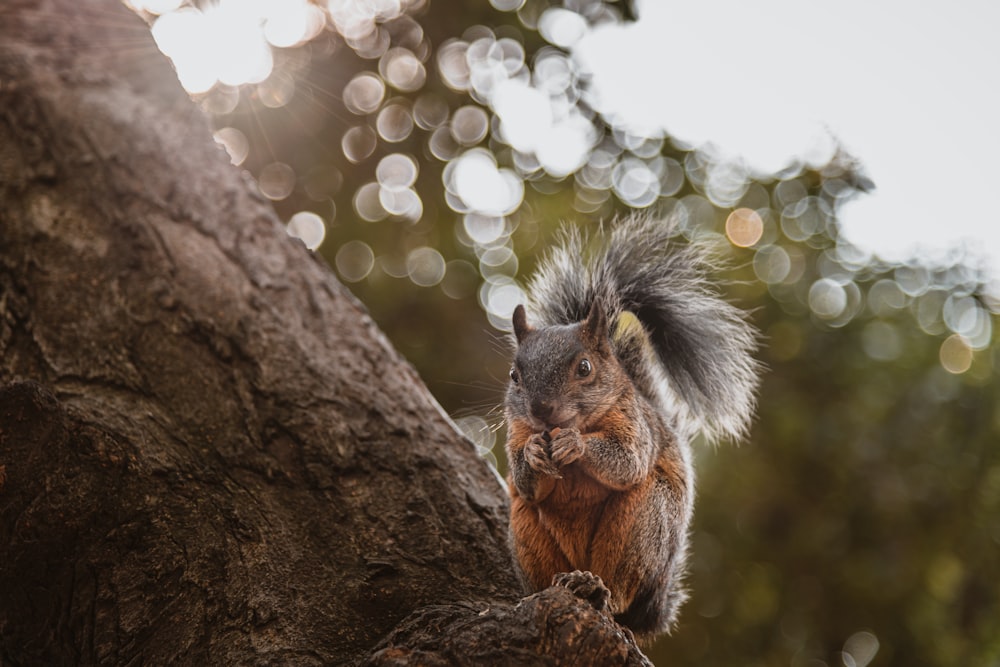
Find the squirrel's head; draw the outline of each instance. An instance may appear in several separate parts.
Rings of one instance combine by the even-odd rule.
[[[586,319],[575,324],[534,327],[528,323],[525,309],[520,304],[514,311],[512,323],[517,345],[507,393],[507,405],[513,407],[518,416],[526,419],[539,431],[557,428],[582,427],[593,420],[598,419],[610,408],[627,385],[627,381],[612,349],[607,316],[602,305],[596,299]]]

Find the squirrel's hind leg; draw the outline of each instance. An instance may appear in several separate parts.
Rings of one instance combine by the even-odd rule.
[[[511,507],[511,539],[517,562],[531,591],[539,591],[549,586],[555,574],[574,570],[554,537],[543,525],[537,509],[518,497],[513,497]]]
[[[601,577],[611,592],[610,605],[616,620],[638,635],[648,635],[666,631],[674,621],[680,605],[686,597],[682,584],[687,542],[686,523],[687,510],[678,500],[677,489],[661,477],[610,500],[591,546],[591,570]]]

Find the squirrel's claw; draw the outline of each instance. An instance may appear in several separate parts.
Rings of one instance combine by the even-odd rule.
[[[605,611],[608,606],[610,596],[610,592],[600,577],[588,571],[576,570],[572,572],[557,573],[553,578],[552,585],[566,587],[576,596],[588,602],[597,612]]]
[[[550,457],[554,464],[560,468],[570,464],[581,458],[584,452],[583,440],[579,431],[574,428],[565,428],[559,430],[557,434],[553,436],[549,447]]]
[[[529,467],[536,471],[555,478],[562,478],[559,470],[550,456],[549,449],[549,442],[543,437],[547,434],[534,434],[528,441],[524,449],[524,453],[525,459]]]

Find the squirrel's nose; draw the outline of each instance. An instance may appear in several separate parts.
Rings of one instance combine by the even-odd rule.
[[[546,423],[552,415],[554,410],[554,403],[551,401],[536,400],[531,402],[531,412],[534,417]]]

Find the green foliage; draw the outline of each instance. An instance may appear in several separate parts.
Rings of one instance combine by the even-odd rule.
[[[866,328],[880,321],[870,316],[833,331],[801,318],[790,317],[772,304],[757,312],[756,321],[766,330],[794,327],[801,342],[793,358],[778,348],[763,351],[770,368],[764,382],[759,418],[748,446],[701,451],[699,495],[694,542],[693,599],[675,636],[658,646],[663,662],[701,664],[807,664],[811,658],[838,665],[846,641],[863,631],[878,640],[878,656],[872,664],[995,665],[1000,619],[994,583],[1000,568],[1000,531],[997,480],[1000,475],[1000,396],[993,381],[998,365],[995,350],[977,354],[972,369],[961,375],[948,374],[939,364],[940,339],[915,330],[910,313],[899,313],[896,324],[909,327],[899,359],[889,362],[874,360],[864,352]]]
[[[691,599],[673,636],[659,641],[650,654],[663,665],[996,665],[1000,655],[1000,397],[996,384],[1000,353],[995,343],[998,303],[969,258],[957,257],[949,267],[883,263],[839,240],[837,208],[870,186],[857,164],[844,154],[825,166],[791,165],[782,174],[760,177],[663,136],[633,136],[589,109],[580,72],[533,29],[547,2],[529,2],[516,13],[495,11],[487,3],[429,3],[372,26],[388,47],[407,49],[426,67],[426,82],[411,91],[388,87],[369,112],[352,111],[348,85],[362,71],[383,80],[386,49],[367,51],[333,31],[280,54],[277,76],[294,79],[296,92],[285,104],[269,105],[266,84],[242,89],[233,107],[234,89],[219,88],[201,98],[222,125],[240,129],[250,145],[244,166],[257,175],[277,160],[297,174],[295,190],[275,203],[284,217],[308,209],[325,218],[327,236],[320,249],[453,415],[497,422],[508,362],[502,332],[519,286],[561,221],[594,225],[639,202],[653,211],[682,218],[685,237],[713,240],[730,266],[718,276],[732,298],[750,311],[764,336],[761,357],[768,367],[750,443],[699,448],[699,495],[693,539]],[[593,133],[585,164],[567,174],[551,173],[532,154],[514,149],[496,131],[498,117],[488,93],[443,75],[442,48],[457,38],[469,48],[510,49],[516,73],[552,90],[542,71],[557,65],[565,79],[552,98],[590,123]],[[458,158],[479,147],[524,188],[513,210],[482,213],[457,193],[449,176]],[[383,157],[407,155],[418,169],[412,187],[421,209],[387,213],[378,168]],[[592,23],[620,19],[620,5],[595,1],[565,3]],[[471,140],[457,124],[460,108],[472,108],[468,120],[489,118],[489,131]],[[479,444],[502,460],[502,441],[474,428],[483,420],[464,420]],[[381,112],[395,104],[415,125],[397,136]],[[651,202],[627,186],[652,174],[657,180]],[[499,224],[503,231],[475,236],[479,225]],[[344,136],[368,138],[364,147],[344,146]],[[427,280],[414,265],[427,258]]]

